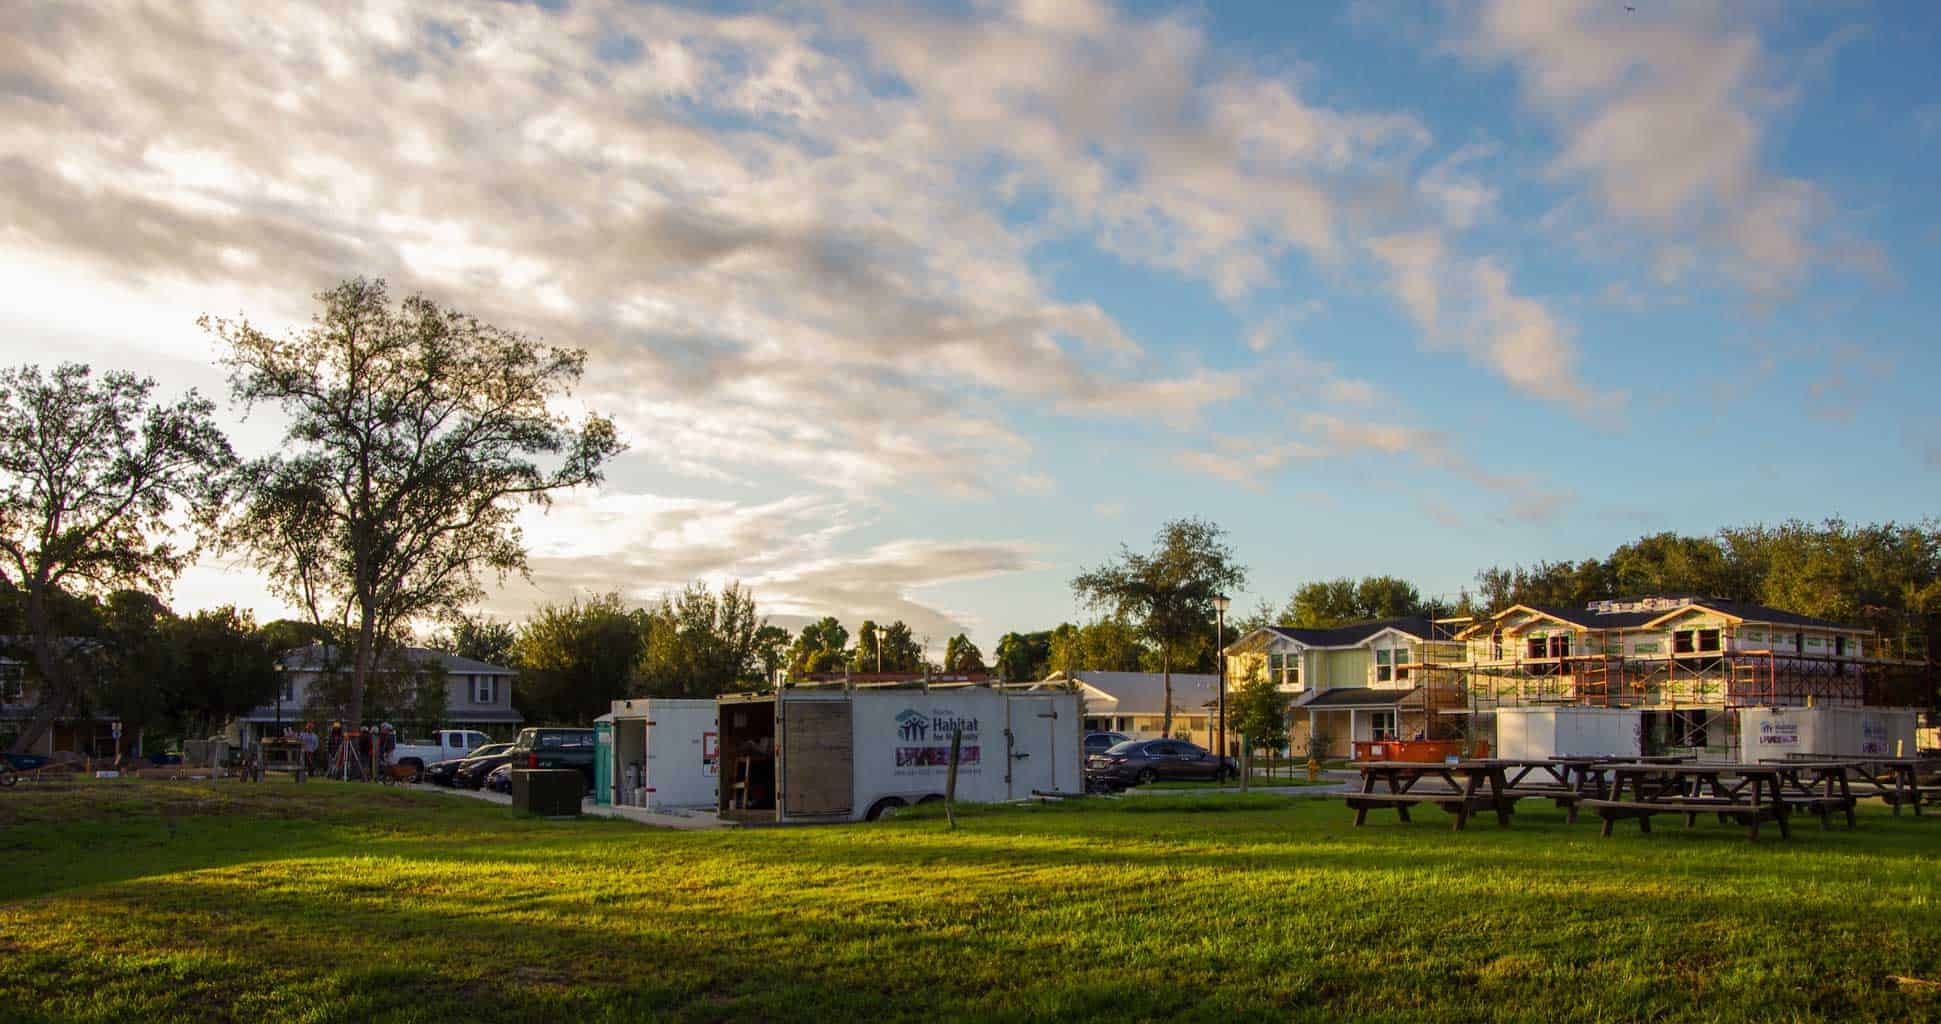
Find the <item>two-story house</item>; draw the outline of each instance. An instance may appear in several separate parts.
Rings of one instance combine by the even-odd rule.
[[[140,733],[123,735],[116,715],[97,711],[92,714],[72,713],[55,721],[27,753],[48,756],[66,752],[85,757],[112,757],[118,752],[140,752]],[[0,638],[0,647],[9,651],[11,655],[0,655],[0,749],[8,749],[40,709],[40,682],[31,658],[27,654],[25,637]],[[76,650],[92,641],[66,640]]]
[[[1428,714],[1420,677],[1427,667],[1458,659],[1461,648],[1448,638],[1449,628],[1422,616],[1367,621],[1326,629],[1272,626],[1255,630],[1226,647],[1230,687],[1260,673],[1293,698],[1290,710],[1290,750],[1304,754],[1315,736],[1325,757],[1349,757],[1353,742],[1411,737],[1428,729]]]
[[[437,650],[410,646],[394,652],[421,673],[444,677],[445,703],[442,715],[393,723],[399,726],[431,727],[440,726],[475,728],[496,736],[508,734],[524,721],[511,702],[514,670]],[[247,746],[285,726],[309,720],[321,727],[342,710],[325,706],[322,682],[329,676],[349,677],[351,651],[330,645],[316,644],[286,652],[277,659],[282,688],[277,700],[254,709],[232,722],[228,731],[231,742]]]
[[[1748,706],[1855,705],[1878,702],[1884,696],[1869,686],[1887,671],[1871,630],[1749,603],[1692,595],[1658,595],[1592,602],[1583,609],[1517,604],[1478,620],[1458,635],[1466,647],[1462,672],[1467,698],[1480,726],[1498,708],[1575,705],[1635,709],[1644,715],[1640,728],[1652,748],[1729,755],[1737,742],[1731,710]]]

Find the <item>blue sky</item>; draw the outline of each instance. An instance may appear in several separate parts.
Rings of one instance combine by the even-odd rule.
[[[309,294],[348,274],[372,274],[591,353],[584,403],[615,414],[634,445],[602,488],[528,520],[534,576],[491,597],[498,615],[592,589],[646,599],[688,579],[745,579],[777,617],[906,618],[935,645],[960,628],[981,642],[1077,616],[1066,581],[1177,515],[1223,524],[1254,580],[1243,606],[1322,576],[1388,572],[1450,594],[1487,565],[1597,555],[1640,534],[1790,518],[1917,519],[1934,515],[1941,455],[1934,289],[1941,238],[1941,80],[1932,73],[1941,19],[1929,5],[1680,5],[1501,1],[1477,5],[972,3],[910,8],[833,3],[759,10],[621,3],[506,5],[366,3],[344,18],[270,5],[61,10],[6,25],[0,196],[0,355],[14,363],[70,356],[154,373],[166,386],[223,390],[193,316],[241,310],[270,325],[300,323]],[[213,556],[179,584],[175,603],[278,605],[245,564]],[[246,450],[274,443],[273,418],[228,419]]]

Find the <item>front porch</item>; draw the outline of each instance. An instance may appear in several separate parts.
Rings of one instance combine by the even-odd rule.
[[[1323,758],[1351,758],[1354,743],[1387,739],[1408,738],[1426,734],[1426,719],[1419,689],[1387,689],[1352,687],[1322,691],[1290,708],[1290,749],[1298,756],[1309,754],[1315,736],[1321,739],[1318,751]]]

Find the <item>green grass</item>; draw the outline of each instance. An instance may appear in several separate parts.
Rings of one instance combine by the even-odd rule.
[[[940,1019],[1463,1020],[1941,1019],[1941,992],[1915,981],[1941,977],[1941,820],[1897,818],[1867,806],[1858,832],[1796,829],[1794,841],[1748,844],[1736,828],[1624,830],[1609,840],[1532,802],[1508,832],[1483,823],[1455,834],[1440,811],[1354,829],[1339,801],[1267,796],[1157,796],[1045,806],[961,809],[954,833],[930,807],[876,825],[670,832],[609,820],[538,821],[484,802],[342,784],[120,782],[16,787],[0,799],[0,1020],[77,1021]]]

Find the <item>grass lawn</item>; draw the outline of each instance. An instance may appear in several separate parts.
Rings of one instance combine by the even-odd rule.
[[[1941,819],[1895,818],[1867,804],[1857,833],[1797,828],[1794,841],[1751,844],[1733,827],[1624,829],[1610,840],[1531,801],[1508,832],[1483,823],[1455,834],[1440,811],[1354,829],[1339,802],[1288,797],[1194,795],[960,811],[957,831],[920,812],[873,825],[669,832],[611,820],[541,821],[471,799],[322,782],[266,784],[125,782],[20,785],[0,798],[0,1020],[110,1021],[818,1019],[1519,1019],[1941,1019],[1941,943]]]

